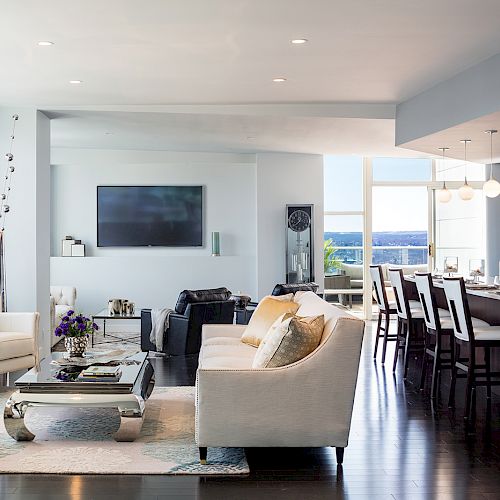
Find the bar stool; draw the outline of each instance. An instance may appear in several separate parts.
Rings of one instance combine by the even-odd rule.
[[[382,266],[378,265],[370,265],[370,273],[373,284],[373,287],[377,304],[379,309],[375,345],[373,357],[375,359],[377,355],[379,339],[383,337],[382,364],[385,363],[387,345],[388,341],[395,341],[398,336],[394,334],[390,335],[389,331],[390,315],[397,315],[396,302],[389,302],[384,284]],[[382,326],[382,322],[384,319],[384,326]]]
[[[396,345],[393,366],[395,372],[400,348],[404,353],[404,378],[407,377],[409,357],[408,354],[411,343],[415,344],[414,339],[415,334],[418,330],[423,331],[424,319],[423,311],[419,301],[409,300],[405,291],[403,272],[401,269],[389,269],[388,272],[395,296],[398,319],[398,324],[396,340]]]
[[[442,369],[452,369],[454,361],[453,356],[452,340],[453,330],[449,312],[438,308],[436,302],[432,281],[432,277],[430,273],[415,273],[415,279],[417,290],[423,310],[426,329],[424,333],[424,350],[420,386],[420,390],[424,389],[428,363],[433,357],[433,365],[431,391],[431,398],[435,400],[438,385]],[[443,349],[442,343],[443,336],[450,338],[450,349]],[[434,346],[430,341],[434,339]]]
[[[467,378],[465,405],[464,419],[469,420],[472,414],[473,406],[473,394],[478,386],[486,386],[488,399],[491,399],[491,386],[500,385],[500,372],[491,372],[490,365],[490,348],[500,347],[500,327],[486,324],[474,326],[470,312],[465,286],[463,278],[444,278],[443,280],[444,289],[451,316],[454,333],[454,365],[452,369],[452,379],[450,389],[449,405],[454,407],[456,382],[457,378]],[[477,364],[476,359],[476,350],[479,346],[484,348],[484,364]],[[467,351],[466,356],[461,356],[461,347],[466,347]],[[465,373],[459,374],[458,369]]]

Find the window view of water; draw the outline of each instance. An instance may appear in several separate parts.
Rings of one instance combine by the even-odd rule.
[[[373,232],[373,250],[372,263],[379,264],[387,263],[401,265],[411,265],[426,264],[428,257],[428,239],[426,231],[398,231],[388,232]],[[332,240],[332,246],[336,249],[334,255],[336,260],[350,264],[363,264],[363,237],[361,232],[325,232],[324,237],[325,241]]]

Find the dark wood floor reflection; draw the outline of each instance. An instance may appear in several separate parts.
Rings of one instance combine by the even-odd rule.
[[[248,449],[247,454],[252,473],[247,477],[204,478],[181,476],[82,476],[0,475],[0,499],[125,499],[193,498],[205,500],[220,499],[375,499],[401,500],[426,499],[468,499],[487,500],[500,499],[500,397],[494,396],[488,417],[484,392],[480,389],[477,399],[477,416],[475,429],[467,433],[462,421],[463,396],[463,381],[458,385],[456,418],[443,403],[432,408],[427,396],[417,391],[420,364],[412,358],[408,383],[403,383],[400,373],[393,376],[390,362],[384,367],[372,360],[373,341],[370,327],[365,338],[349,446],[346,450],[343,469],[337,470],[334,449]],[[173,359],[154,358],[157,385],[192,385],[195,381],[196,357],[181,357]],[[445,374],[442,395],[445,402],[448,394],[447,374]]]

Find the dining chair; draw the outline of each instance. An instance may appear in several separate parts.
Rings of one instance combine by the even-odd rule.
[[[500,385],[500,372],[491,372],[490,355],[491,348],[500,347],[500,326],[491,326],[484,322],[473,321],[470,311],[465,285],[463,278],[449,277],[444,277],[443,282],[444,289],[451,317],[454,333],[454,364],[452,370],[452,379],[450,389],[449,405],[453,407],[455,402],[455,391],[457,378],[467,378],[464,419],[469,421],[472,416],[476,390],[478,386],[485,386],[487,391],[487,398],[491,399],[491,386]],[[484,364],[478,364],[476,348],[484,348]],[[463,348],[467,349],[465,353],[461,353]]]
[[[404,379],[407,377],[410,345],[415,346],[418,344],[415,338],[416,332],[423,331],[424,319],[424,314],[419,301],[409,300],[405,289],[403,271],[400,269],[388,269],[389,278],[395,294],[398,323],[396,339],[396,345],[393,364],[393,370],[395,372],[399,354],[399,350],[403,350],[404,367],[403,372]]]
[[[415,272],[415,280],[417,291],[422,307],[425,326],[424,337],[424,347],[420,386],[420,390],[424,390],[428,365],[431,358],[433,358],[433,364],[431,390],[431,398],[435,399],[439,383],[441,379],[441,371],[444,369],[452,369],[454,363],[453,354],[453,328],[451,324],[450,314],[448,311],[438,308],[435,296],[431,273],[421,273]],[[443,337],[449,338],[449,348],[443,348]]]
[[[396,303],[394,302],[389,302],[384,282],[383,271],[381,265],[370,265],[370,273],[373,284],[374,295],[379,309],[374,352],[373,356],[375,360],[376,358],[378,350],[379,339],[383,337],[382,360],[382,364],[384,364],[386,355],[387,345],[388,341],[396,341],[397,335],[395,334],[389,334],[390,317],[397,314]]]

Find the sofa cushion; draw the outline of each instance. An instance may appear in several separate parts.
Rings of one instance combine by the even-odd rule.
[[[174,310],[179,314],[184,315],[188,304],[199,302],[214,302],[225,301],[229,299],[232,293],[225,287],[220,287],[222,288],[197,290],[185,290],[180,293]]]
[[[199,367],[204,369],[209,368],[217,369],[220,368],[251,368],[257,349],[248,345],[242,343],[238,340],[238,344],[230,345],[231,344],[224,345],[220,344],[208,345],[204,343],[200,352]]]
[[[312,292],[298,292],[295,296],[294,300],[300,305],[296,313],[298,316],[315,316],[323,313],[325,323],[321,343],[326,339],[333,330],[339,317],[355,318],[354,317],[342,309],[334,306],[325,301]]]
[[[307,317],[303,317],[292,315],[288,313],[277,319],[273,325],[257,350],[256,354],[253,361],[252,368],[270,368],[284,366],[291,364],[305,357],[315,350],[318,346],[322,337],[324,325],[324,316],[322,315]]]
[[[299,306],[295,301],[287,301],[276,299],[272,297],[265,297],[258,304],[241,339],[242,342],[255,347],[258,347],[260,343],[270,328],[277,318],[285,313],[290,313],[294,314],[297,310]],[[306,292],[314,294],[313,292]]]
[[[241,337],[213,337],[207,339],[203,341],[203,345],[205,346],[212,345],[241,345]]]
[[[315,292],[319,289],[319,285],[313,282],[307,283],[299,283],[281,284],[277,284],[274,288],[272,292],[272,296],[278,296],[287,294],[291,293],[295,293],[298,291],[310,291]]]
[[[10,332],[0,332],[0,361],[34,354],[34,340],[32,335],[26,333]]]
[[[351,280],[362,280],[363,278],[363,265],[361,264],[351,264],[341,263],[341,269],[345,275],[346,275],[350,276]]]

